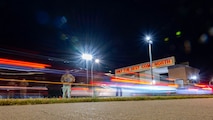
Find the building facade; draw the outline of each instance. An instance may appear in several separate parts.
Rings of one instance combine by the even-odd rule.
[[[178,84],[181,86],[185,84],[194,83],[192,82],[197,82],[196,79],[198,78],[200,70],[196,68],[191,67],[188,65],[175,64],[175,57],[173,56],[171,57],[169,57],[152,61],[152,66],[153,76],[151,76],[150,62],[147,62],[130,66],[125,67],[121,68],[115,69],[115,76],[120,77],[128,77],[143,80],[148,81],[152,80],[151,77],[153,77],[155,81],[165,81],[163,80],[173,81],[173,82]]]

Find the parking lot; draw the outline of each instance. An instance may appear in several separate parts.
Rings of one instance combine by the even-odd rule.
[[[0,116],[1,120],[56,120],[60,119],[67,120],[121,120],[213,120],[213,115],[212,113],[213,109],[212,98],[204,99],[193,99],[171,100],[164,100],[142,101],[137,101],[103,102],[98,102],[76,103],[50,104],[42,105],[32,105],[4,106],[0,106],[1,111]]]

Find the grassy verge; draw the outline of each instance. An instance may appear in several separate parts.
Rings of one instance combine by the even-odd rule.
[[[68,103],[85,102],[101,102],[118,101],[132,101],[149,100],[162,100],[179,99],[185,99],[202,98],[213,98],[213,95],[177,95],[173,96],[149,96],[131,97],[108,97],[102,98],[104,97],[94,98],[88,98],[90,97],[84,98],[71,98],[67,99],[55,98],[46,98],[28,99],[0,99],[0,106],[13,105],[25,105],[42,104],[46,104],[63,103]]]

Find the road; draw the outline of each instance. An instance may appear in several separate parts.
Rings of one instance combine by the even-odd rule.
[[[39,105],[26,105],[4,106],[0,106],[0,119],[3,120],[213,120],[213,98],[203,99],[193,99],[171,100],[164,100],[142,101],[131,101],[109,102],[98,102],[76,103],[51,104]]]

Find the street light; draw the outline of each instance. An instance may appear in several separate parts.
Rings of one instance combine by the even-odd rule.
[[[91,79],[93,83],[93,68],[94,64],[93,66],[94,62],[97,63],[101,62],[100,61],[99,59],[95,59],[95,60],[96,61],[92,62],[91,67]]]
[[[92,61],[91,68],[91,75],[92,87],[92,97],[94,97],[94,93],[93,82],[93,68],[94,64],[93,66],[94,63],[99,63],[101,61],[99,59],[95,59],[95,61]]]
[[[151,46],[153,42],[150,36],[146,36],[145,39],[148,43],[149,45],[149,54],[150,62],[150,66],[151,76],[152,84],[154,84],[153,78],[153,74],[152,63],[152,48],[151,47],[153,46]]]
[[[194,75],[190,77],[190,82],[193,83],[198,83],[198,77],[195,75]]]
[[[87,80],[87,85],[88,83],[88,61],[93,59],[93,56],[90,54],[82,54],[82,59],[85,59],[86,60],[86,64],[87,76],[86,74]]]

